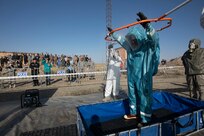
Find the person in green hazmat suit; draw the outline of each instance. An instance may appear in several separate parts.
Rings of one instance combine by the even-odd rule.
[[[187,81],[188,89],[190,93],[190,97],[196,99],[200,100],[204,100],[203,92],[204,90],[204,48],[200,48],[201,42],[199,39],[194,38],[189,41],[188,49],[189,48],[183,55],[181,59],[182,59],[184,67],[185,67],[186,81]]]
[[[124,116],[125,119],[138,119],[142,125],[149,123],[151,121],[152,111],[152,107],[151,109],[153,99],[152,96],[153,76],[157,73],[158,69],[160,54],[159,38],[158,34],[154,28],[153,28],[149,22],[147,23],[141,23],[142,27],[140,26],[135,26],[131,28],[127,34],[123,37],[115,33],[109,35],[120,44],[127,52],[127,63],[128,85],[128,93],[130,113]],[[138,15],[140,19],[136,19],[139,21],[142,20],[146,20],[147,18],[143,13],[139,12]],[[108,28],[109,31],[112,31],[112,28]]]

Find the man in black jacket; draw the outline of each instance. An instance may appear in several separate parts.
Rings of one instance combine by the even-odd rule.
[[[36,59],[34,57],[33,62],[32,61],[30,65],[31,71],[31,75],[38,75],[39,73],[39,66],[40,66]],[[37,77],[33,77],[33,86],[38,86],[39,84],[38,78]]]

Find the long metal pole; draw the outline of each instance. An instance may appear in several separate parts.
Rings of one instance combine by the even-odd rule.
[[[159,20],[162,18],[163,18],[167,16],[173,12],[177,10],[187,4],[193,0],[187,0],[185,1],[179,5],[167,12],[165,14],[160,17],[159,17],[158,21]]]

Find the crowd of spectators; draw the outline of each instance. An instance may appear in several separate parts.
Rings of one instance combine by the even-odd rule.
[[[65,70],[66,72],[67,73],[80,72],[90,71],[94,71],[95,68],[94,63],[88,55],[76,55],[72,56],[66,55],[59,55],[55,54],[55,55],[47,53],[40,53],[42,54],[36,53],[14,53],[11,55],[0,57],[0,73],[3,70],[7,72],[7,76],[15,76],[17,70],[25,69],[30,68],[30,71],[31,75],[46,74],[52,74],[52,73],[56,74],[55,72],[58,70]],[[35,86],[39,84],[36,78],[34,79],[33,77],[33,85],[35,85]],[[50,83],[50,78],[46,76],[46,84],[49,85]],[[40,69],[44,69],[43,71],[45,72],[41,73],[40,74]],[[69,76],[67,80],[72,80]],[[52,71],[52,68],[55,68],[55,71]]]
[[[35,53],[13,53],[13,55],[11,55],[0,57],[0,65],[2,68],[6,67],[9,63],[12,63],[15,67],[16,68],[23,68],[25,66],[29,66],[33,59],[36,59],[38,63],[42,62],[43,59],[48,59],[51,63],[53,66],[60,67],[65,67],[70,64],[70,61],[73,61],[73,65],[77,66],[78,64],[78,63],[82,63],[93,62],[90,60],[92,59],[87,56],[89,55],[74,55],[73,57],[66,55],[59,55],[55,54],[55,55],[47,53],[43,54],[45,53],[38,54],[40,53],[33,54]],[[81,65],[87,65],[85,64],[79,64]]]

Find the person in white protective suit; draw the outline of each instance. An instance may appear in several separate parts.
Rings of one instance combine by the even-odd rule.
[[[105,92],[105,96],[104,94],[105,98],[103,100],[104,102],[112,100],[111,99],[111,97],[112,95],[114,100],[119,99],[119,98],[118,94],[119,96],[120,84],[120,66],[122,62],[122,60],[118,52],[113,49],[113,45],[112,44],[108,46],[108,59],[109,57],[108,67],[106,83]]]

